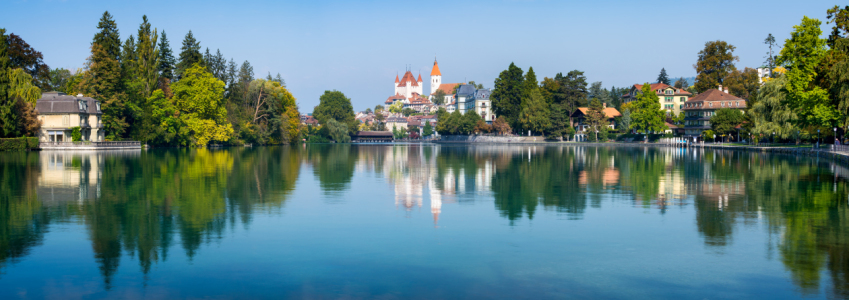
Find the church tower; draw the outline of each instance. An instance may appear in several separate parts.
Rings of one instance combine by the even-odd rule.
[[[437,88],[438,89],[442,82],[442,78],[436,59],[435,59],[433,67],[430,76],[431,74],[431,80],[430,93],[431,95],[436,92]]]

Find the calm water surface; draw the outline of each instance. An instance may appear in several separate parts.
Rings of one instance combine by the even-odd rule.
[[[824,160],[737,152],[642,148],[540,146],[310,145],[293,147],[92,152],[0,153],[0,299],[199,298],[344,298],[417,299],[498,298],[519,299],[566,298],[608,299],[849,298],[849,223],[847,166]]]

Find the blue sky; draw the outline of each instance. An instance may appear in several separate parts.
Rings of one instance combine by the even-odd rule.
[[[249,59],[258,77],[280,72],[304,112],[311,112],[324,90],[340,90],[352,99],[355,111],[380,104],[393,93],[392,86],[396,73],[404,73],[405,65],[410,64],[415,75],[420,69],[425,83],[425,94],[429,91],[429,75],[435,55],[438,59],[444,82],[476,81],[491,89],[495,77],[513,61],[525,71],[532,65],[539,79],[575,69],[584,71],[589,82],[602,81],[606,87],[653,81],[662,67],[672,76],[695,76],[693,65],[705,42],[720,39],[737,46],[738,68],[761,66],[766,48],[762,41],[771,32],[781,43],[804,15],[822,20],[824,32],[830,31],[825,23],[826,10],[836,3],[823,1],[514,1],[148,1],[88,1],[6,0],[0,26],[20,36],[44,55],[44,60],[50,67],[79,68],[84,62],[100,16],[106,10],[113,14],[123,38],[135,33],[145,13],[154,27],[167,32],[173,51],[179,54],[182,38],[191,29],[203,47],[221,50],[222,54],[239,62]]]

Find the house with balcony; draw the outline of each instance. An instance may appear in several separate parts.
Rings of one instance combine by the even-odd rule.
[[[651,90],[657,94],[661,109],[666,111],[668,115],[678,116],[683,110],[683,106],[692,94],[683,89],[679,89],[662,83],[655,83],[650,85]],[[643,92],[642,91],[643,84],[634,84],[628,93],[622,96],[622,103],[627,103],[636,100],[638,95]]]
[[[586,116],[589,110],[589,107],[579,107],[571,116],[573,120],[576,131],[575,137],[575,141],[587,141],[587,134],[592,134],[593,132],[590,125],[586,121]],[[604,103],[603,110],[606,117],[604,122],[604,126],[607,126],[609,130],[615,130],[615,118],[623,115],[616,109],[611,107],[607,107]]]
[[[104,141],[105,133],[101,120],[102,116],[101,103],[97,100],[90,97],[84,97],[80,94],[76,96],[54,91],[43,93],[36,103],[36,109],[38,113],[38,118],[42,124],[39,140],[41,142],[68,142],[72,140],[71,134],[74,127],[80,127],[82,141],[99,142]]]
[[[711,117],[715,115],[717,110],[724,108],[740,109],[744,114],[747,106],[746,100],[730,94],[727,89],[719,85],[718,89],[710,89],[693,97],[686,102],[684,106],[685,116],[684,136],[697,140],[702,134],[702,132],[711,128],[710,121]]]

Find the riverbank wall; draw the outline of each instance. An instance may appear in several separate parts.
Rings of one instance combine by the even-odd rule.
[[[832,159],[839,162],[849,163],[849,152],[833,151],[826,149],[796,148],[782,147],[767,147],[745,146],[735,146],[716,144],[698,144],[693,147],[709,148],[713,149],[728,150],[745,151],[765,153],[786,154],[800,156],[822,157],[825,158]]]

